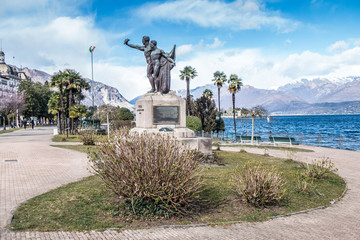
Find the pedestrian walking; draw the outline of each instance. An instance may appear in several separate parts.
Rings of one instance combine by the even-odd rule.
[[[23,121],[24,129],[26,130],[27,125],[27,121],[25,120]]]
[[[31,126],[33,130],[34,128],[34,120],[32,118],[31,122]]]

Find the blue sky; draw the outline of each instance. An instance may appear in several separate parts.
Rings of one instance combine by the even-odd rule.
[[[7,63],[35,68],[50,73],[69,68],[79,71],[83,77],[91,78],[90,54],[88,50],[90,45],[95,45],[94,60],[94,79],[119,89],[120,93],[129,100],[149,90],[150,86],[146,77],[146,64],[142,52],[123,46],[124,38],[129,38],[131,43],[140,45],[143,34],[158,41],[158,47],[166,51],[177,45],[177,65],[172,71],[172,90],[185,88],[185,83],[179,79],[179,71],[189,64],[196,69],[199,75],[191,83],[191,88],[211,83],[212,75],[217,70],[224,71],[228,76],[233,73],[242,78],[244,84],[266,89],[275,89],[282,85],[295,82],[302,79],[325,78],[336,80],[360,75],[360,29],[357,25],[360,21],[360,1],[354,0],[238,0],[234,1],[200,0],[142,1],[88,0],[1,0],[0,25],[2,30],[0,36]]]

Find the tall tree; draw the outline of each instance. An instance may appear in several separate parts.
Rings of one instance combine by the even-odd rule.
[[[87,109],[85,105],[75,104],[70,108],[69,109],[69,116],[71,119],[75,119],[78,120],[79,118],[84,117],[85,117],[87,113]],[[77,123],[79,121],[76,121],[76,122]],[[77,129],[77,126],[76,127]]]
[[[190,114],[190,79],[192,79],[196,77],[197,75],[196,69],[191,67],[192,66],[187,66],[182,70],[180,70],[180,76],[179,76],[181,80],[184,80],[185,78],[186,82],[187,89],[186,100],[187,103],[186,108],[187,116],[191,115]]]
[[[66,82],[67,81],[65,77],[64,78],[64,74],[62,71],[58,71],[60,72],[54,74],[51,78],[50,86],[53,88],[57,88],[59,96],[60,109],[59,120],[58,118],[59,124],[59,133],[62,134],[63,134],[66,128],[65,109],[65,105],[64,98],[65,96]]]
[[[201,121],[202,129],[206,132],[210,132],[214,131],[215,127],[216,113],[216,106],[215,101],[208,97],[211,92],[212,91],[209,92],[205,90],[202,96],[194,101],[193,108],[195,108],[191,111],[193,112],[195,116],[199,117]]]
[[[235,94],[240,91],[242,86],[243,86],[242,81],[241,77],[240,79],[236,74],[231,74],[229,79],[228,80],[229,85],[228,89],[231,94],[232,94],[233,110],[234,129],[235,133],[235,141],[237,140],[236,125],[236,119],[235,115],[236,111],[235,108]]]
[[[50,112],[55,112],[59,113],[59,120],[60,124],[59,128],[59,132],[64,133],[65,128],[69,128],[71,133],[75,133],[78,124],[74,124],[74,120],[78,121],[79,116],[84,115],[84,108],[80,104],[81,99],[83,98],[82,91],[84,89],[89,89],[89,84],[83,79],[79,73],[73,70],[66,69],[64,72],[60,71],[52,76],[50,86],[53,88],[57,88],[57,93],[54,93],[52,98],[49,102]],[[67,118],[69,118],[69,126],[67,126]],[[78,106],[74,107],[75,103]],[[60,106],[56,106],[57,103]]]
[[[48,111],[47,104],[49,100],[51,92],[48,86],[44,85],[39,82],[34,82],[30,80],[26,79],[21,81],[19,85],[19,91],[24,91],[25,103],[25,107],[23,113],[25,118],[37,117],[39,120],[43,117],[49,117]]]
[[[122,107],[121,108],[119,107],[108,105],[101,105],[103,106],[99,106],[95,112],[94,115],[95,118],[100,119],[101,122],[106,122],[108,116],[110,122],[111,121],[117,120],[115,121],[122,120],[133,120],[134,118],[134,116],[129,109]]]
[[[80,91],[79,90],[80,86],[81,77],[79,73],[68,69],[63,72],[64,76],[66,88],[67,96],[67,106],[70,112],[70,110],[76,102],[75,97],[75,95],[78,90],[80,94],[81,94],[81,88]],[[69,113],[70,120],[69,127],[72,134],[74,134],[75,129],[74,128],[74,118],[71,118]],[[76,107],[76,109],[81,109],[78,107]]]
[[[3,118],[3,129],[6,130],[6,119],[9,124],[10,122],[10,117],[13,116],[13,119],[18,110],[22,110],[23,107],[25,102],[24,93],[22,92],[18,92],[14,89],[10,89],[12,90],[7,91],[5,95],[0,97],[0,112]]]
[[[244,117],[251,117],[252,121],[252,131],[251,144],[253,144],[254,136],[254,131],[255,119],[258,118],[264,117],[268,115],[268,111],[263,107],[258,105],[254,107],[249,110],[245,108],[242,108],[241,111],[241,115]]]
[[[54,115],[54,119],[59,123],[58,128],[60,133],[60,124],[61,126],[60,115],[61,109],[60,96],[59,92],[53,92],[50,97],[48,104],[48,113]]]
[[[212,80],[217,87],[218,89],[218,106],[219,118],[221,122],[221,115],[220,98],[220,90],[223,85],[226,81],[226,76],[224,72],[217,71],[213,74],[213,78]]]
[[[82,102],[80,101],[84,99],[84,94],[81,92],[84,90],[88,90],[90,89],[90,85],[89,84],[85,79],[81,78],[77,78],[76,86],[77,92],[76,90],[77,104],[79,104]]]
[[[210,100],[213,96],[213,94],[211,90],[207,89],[205,89],[203,93],[203,96],[207,97],[205,98],[210,98]]]

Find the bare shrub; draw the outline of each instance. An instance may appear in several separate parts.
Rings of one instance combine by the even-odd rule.
[[[297,171],[294,176],[296,181],[296,186],[295,190],[298,192],[299,192],[307,194],[315,193],[314,179],[313,178],[309,178],[305,173],[301,171]]]
[[[95,145],[95,144],[97,140],[97,135],[95,130],[84,130],[79,132],[80,138],[83,143],[83,145]]]
[[[249,161],[240,166],[238,166],[235,170],[233,178],[237,192],[242,196],[250,203],[256,206],[260,206],[278,203],[286,197],[287,190],[285,187],[285,181],[281,176],[274,168],[270,169],[265,169],[259,162]]]
[[[131,129],[131,128],[135,127],[135,123],[131,120],[113,120],[110,125],[111,129],[115,131],[120,129],[125,128]]]
[[[126,130],[117,132],[116,137],[105,142],[101,143],[97,151],[90,154],[90,160],[95,171],[115,194],[132,202],[142,204],[134,204],[132,208],[134,216],[144,209],[136,209],[137,205],[142,206],[146,205],[151,206],[155,204],[166,211],[166,215],[179,214],[185,214],[196,198],[200,185],[200,177],[197,173],[199,158],[197,152],[180,143],[168,135],[158,135],[145,133],[141,134],[133,133],[129,134]]]
[[[307,165],[307,173],[308,177],[315,179],[323,179],[326,174],[338,171],[338,170],[335,166],[335,165],[328,157],[324,157],[320,160],[313,160],[312,165]]]

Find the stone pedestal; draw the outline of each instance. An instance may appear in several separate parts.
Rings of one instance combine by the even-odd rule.
[[[180,97],[176,95],[174,91],[172,91],[167,94],[155,93],[148,93],[146,94],[136,102],[136,128],[133,128],[131,131],[142,133],[142,132],[166,134],[170,134],[177,138],[182,142],[189,145],[193,148],[207,154],[211,154],[211,148],[212,138],[196,138],[194,132],[186,127],[186,101]]]

